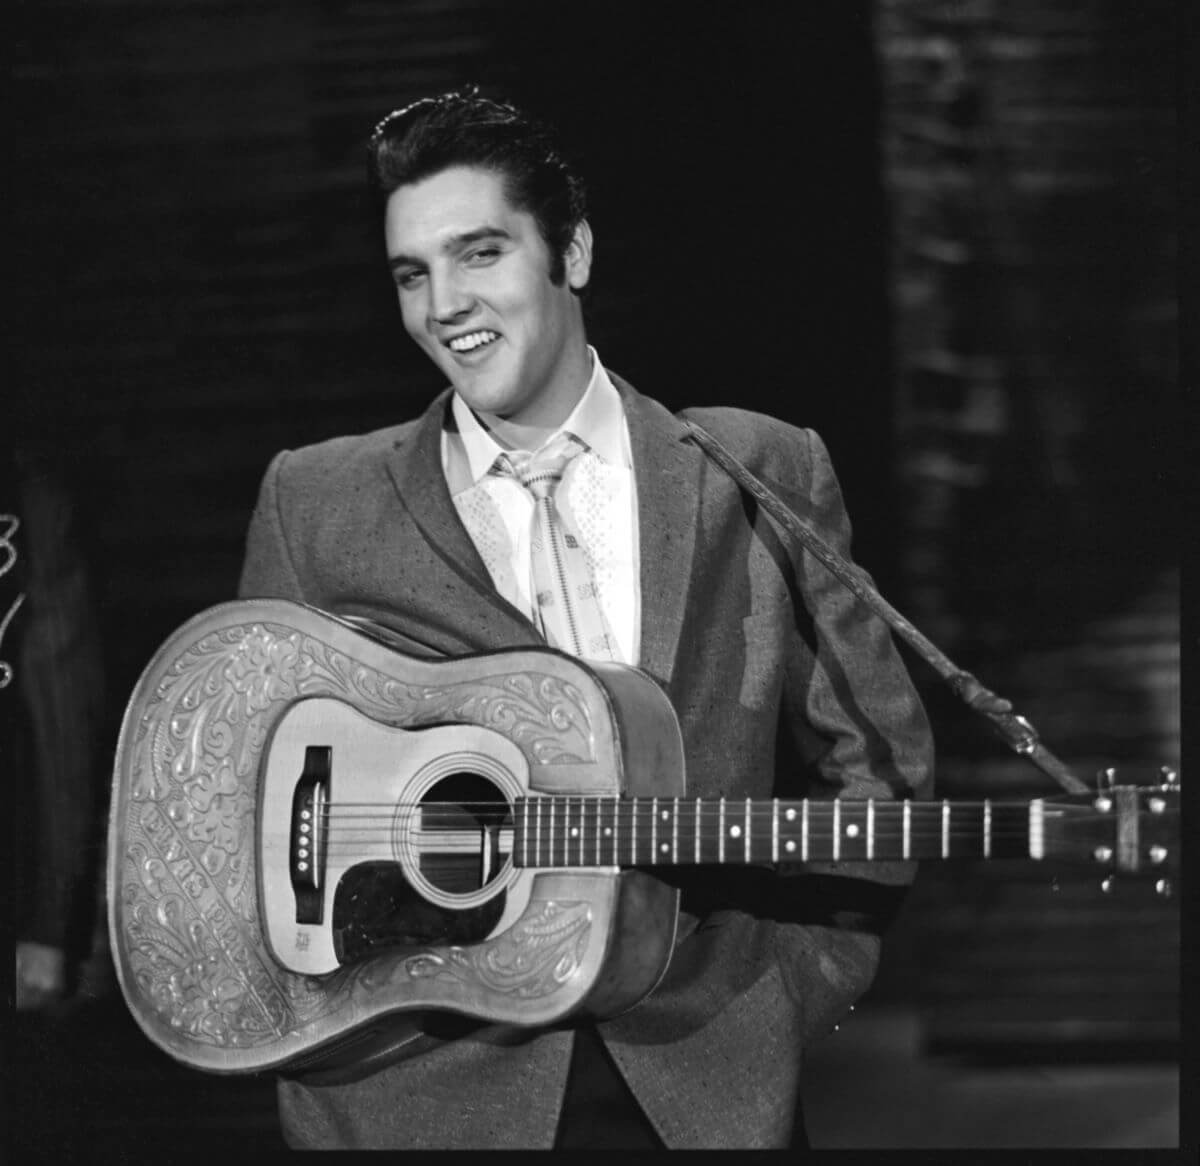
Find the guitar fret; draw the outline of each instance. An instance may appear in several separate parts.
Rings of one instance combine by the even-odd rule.
[[[942,858],[1038,859],[1054,852],[1056,822],[1043,802],[950,801],[813,800],[746,799],[652,796],[633,798],[602,796],[529,794],[512,805],[512,858],[517,866],[552,868],[618,867],[629,865],[705,865],[826,859],[849,861],[901,858],[906,861]]]

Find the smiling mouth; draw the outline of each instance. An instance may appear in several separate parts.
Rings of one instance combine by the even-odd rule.
[[[471,333],[456,337],[450,340],[447,345],[453,352],[461,354],[473,352],[488,346],[499,339],[499,334],[489,330],[480,330]]]

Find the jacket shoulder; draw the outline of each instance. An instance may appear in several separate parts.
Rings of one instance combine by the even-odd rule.
[[[799,427],[763,413],[734,407],[707,406],[684,409],[677,414],[680,421],[696,425],[716,438],[734,457],[760,476],[770,478],[779,483],[794,483],[798,477],[806,478],[814,460],[827,460],[828,455],[820,438],[813,430]]]
[[[408,438],[416,428],[416,420],[361,434],[338,436],[305,446],[283,451],[276,458],[281,470],[293,482],[311,481],[321,483],[367,464],[375,463]]]

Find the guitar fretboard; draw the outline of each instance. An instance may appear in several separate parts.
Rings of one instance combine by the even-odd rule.
[[[534,796],[518,800],[515,807],[513,858],[518,867],[570,867],[787,863],[792,862],[972,858],[1043,858],[1046,807],[1040,799],[1019,803],[937,801],[764,800]]]

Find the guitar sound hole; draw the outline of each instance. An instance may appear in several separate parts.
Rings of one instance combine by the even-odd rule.
[[[487,779],[473,773],[458,773],[438,780],[423,798],[419,818],[418,866],[422,876],[435,888],[449,894],[470,894],[495,881],[511,853],[512,821],[509,804],[498,789]]]

